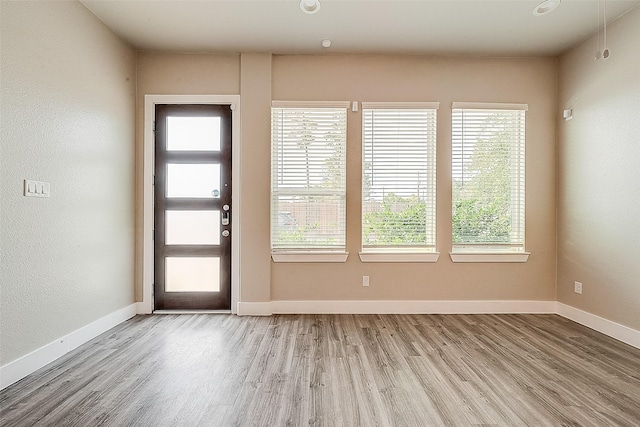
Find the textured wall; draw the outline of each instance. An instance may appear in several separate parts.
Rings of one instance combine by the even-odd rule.
[[[101,317],[133,303],[134,189],[134,139],[135,69],[134,52],[114,35],[79,2],[3,2],[1,6],[1,164],[0,177],[1,203],[0,234],[1,334],[0,365],[5,364]],[[22,195],[23,179],[47,180],[51,185],[51,198],[27,198]]]
[[[347,153],[347,249],[350,254],[345,264],[272,264],[272,300],[555,300],[555,183],[556,161],[555,153],[556,63],[555,58],[509,59],[456,59],[401,56],[275,56],[273,62],[273,99],[282,100],[411,101],[439,101],[437,148],[437,247],[441,254],[438,262],[431,264],[405,264],[361,263],[358,256],[360,248],[361,113],[349,113]],[[526,226],[526,250],[532,252],[528,262],[520,264],[453,264],[448,255],[451,248],[451,186],[450,182],[451,146],[451,105],[452,101],[528,103],[529,109],[527,113]],[[362,287],[362,275],[370,275],[371,287]]]
[[[558,301],[639,330],[640,330],[640,50],[640,8],[636,8],[608,28],[607,38],[611,56],[606,60],[595,61],[596,37],[589,39],[563,56],[560,61],[559,84],[560,89],[558,118],[564,108],[574,108],[574,119],[559,124],[559,207],[558,230]],[[573,292],[575,280],[583,283],[583,295],[578,295]]]

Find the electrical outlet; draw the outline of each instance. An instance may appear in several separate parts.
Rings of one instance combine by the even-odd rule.
[[[574,284],[574,292],[578,294],[582,294],[582,289],[583,285],[581,282],[575,281]]]
[[[367,287],[369,286],[369,276],[363,276],[362,282],[362,286]]]

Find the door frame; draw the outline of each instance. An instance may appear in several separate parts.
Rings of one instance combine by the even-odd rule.
[[[239,247],[241,231],[240,217],[241,203],[240,159],[241,153],[240,95],[155,95],[145,94],[144,113],[143,181],[143,234],[142,257],[142,302],[138,304],[140,314],[151,314],[154,310],[153,286],[154,282],[154,242],[153,238],[154,222],[154,190],[153,186],[155,138],[154,134],[155,104],[205,104],[230,105],[232,116],[232,202],[231,222],[234,226],[231,235],[231,312],[236,314],[240,288],[240,251]]]

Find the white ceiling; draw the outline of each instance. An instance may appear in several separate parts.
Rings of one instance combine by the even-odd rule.
[[[271,52],[277,54],[308,53],[390,53],[446,55],[505,56],[537,56],[558,55],[596,32],[598,21],[598,0],[563,0],[556,10],[545,16],[534,16],[532,11],[542,0],[323,0],[318,14],[306,15],[300,9],[298,0],[82,0],[80,1],[122,38],[141,50],[185,52]],[[606,0],[609,23],[640,4],[640,0]],[[331,39],[332,45],[327,50],[321,47],[322,39]]]

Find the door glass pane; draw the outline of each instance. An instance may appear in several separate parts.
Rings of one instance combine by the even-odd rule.
[[[167,197],[200,198],[220,198],[220,164],[167,164]]]
[[[167,150],[172,151],[220,151],[220,139],[221,135],[220,130],[221,117],[167,117]]]
[[[216,210],[204,210],[200,211],[186,210],[168,210],[166,213],[166,226],[165,243],[169,245],[194,244],[205,244],[220,245],[220,211]]]
[[[168,257],[166,260],[166,269],[165,292],[220,292],[220,258],[214,257]]]

